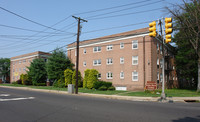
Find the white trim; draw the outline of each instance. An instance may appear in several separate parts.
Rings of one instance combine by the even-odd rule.
[[[134,56],[132,56],[132,65],[139,65],[138,64],[138,55]],[[134,59],[137,60],[137,63],[135,64],[133,62]]]
[[[120,57],[120,64],[124,64],[124,57]],[[123,63],[122,61],[123,59]]]
[[[135,50],[133,49],[138,49],[138,40],[133,40],[132,43],[132,49]],[[133,45],[136,44],[137,46],[137,48],[134,48]]]
[[[40,56],[37,54],[35,55],[27,56],[19,58],[14,59],[10,60],[13,61],[25,59],[30,58],[37,56]]]
[[[120,73],[120,79],[124,79],[124,72],[122,70]],[[123,77],[121,77],[121,75],[123,72]]]
[[[122,38],[114,39],[106,41],[94,43],[91,44],[81,45],[80,48],[85,47],[91,46],[94,45],[102,44],[116,41],[127,39],[138,37],[149,35],[148,33],[146,34],[144,34],[132,36]],[[73,48],[69,48],[66,50],[71,50],[77,47],[71,47]]]
[[[133,72],[132,72],[132,81],[138,81],[138,76],[139,78],[138,74],[139,73],[135,71]],[[133,77],[136,76],[137,76],[137,79],[134,79]],[[135,74],[134,73],[137,73],[137,75]]]

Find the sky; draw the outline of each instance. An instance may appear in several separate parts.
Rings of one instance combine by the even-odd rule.
[[[61,49],[66,50],[66,45],[72,43],[76,41],[77,25],[77,21],[72,15],[89,21],[81,23],[82,28],[81,30],[80,41],[91,39],[113,34],[134,30],[146,27],[148,27],[149,22],[159,19],[163,17],[169,17],[171,16],[165,7],[171,7],[175,4],[180,4],[182,0],[4,0],[0,0],[0,58],[9,58],[20,55],[37,51],[49,52],[57,48],[64,47]]]

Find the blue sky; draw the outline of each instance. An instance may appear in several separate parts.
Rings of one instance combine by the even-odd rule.
[[[86,23],[82,23],[82,33],[80,39],[80,41],[99,37],[122,32],[133,30],[141,28],[148,27],[148,21],[157,20],[162,17],[170,17],[170,14],[163,8],[167,6],[172,6],[171,4],[181,3],[181,0],[5,0],[0,2],[0,6],[6,9],[31,20],[46,26],[52,27],[54,29],[47,28],[28,21],[21,18],[10,13],[0,9],[0,57],[7,58],[19,55],[33,52],[38,51],[42,51],[47,52],[59,47],[63,46],[76,41],[77,21],[70,15],[75,15],[89,21]],[[131,25],[124,27],[111,29],[107,29],[126,25]],[[16,29],[10,28],[8,26],[20,28],[25,30]],[[57,24],[56,23],[66,18],[69,18]],[[94,31],[95,30],[102,30],[100,31]],[[136,24],[138,23],[144,23],[142,24]]]

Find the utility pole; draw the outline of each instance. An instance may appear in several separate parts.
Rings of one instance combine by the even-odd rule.
[[[76,55],[76,81],[75,86],[76,84],[76,89],[75,94],[78,94],[78,73],[79,69],[78,71],[79,57],[79,42],[80,30],[80,26],[81,20],[83,22],[87,22],[87,20],[82,19],[79,17],[71,16],[74,18],[78,21],[78,25],[77,36],[77,42]]]
[[[163,56],[162,60],[163,58],[162,63],[162,89],[161,98],[162,100],[166,99],[165,90],[164,92],[165,88],[165,59],[164,44],[164,40],[165,42],[164,35],[164,29],[163,25],[164,21],[164,18],[161,19],[163,20],[159,20],[159,22],[162,38],[163,38],[162,43],[162,52]]]

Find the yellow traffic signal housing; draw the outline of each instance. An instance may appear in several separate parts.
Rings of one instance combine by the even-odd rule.
[[[165,28],[166,38],[165,42],[167,43],[171,42],[171,34],[173,30],[172,29],[172,25],[171,21],[172,23],[172,18],[165,18]]]
[[[149,33],[150,31],[149,36],[154,37],[156,37],[157,33],[156,32],[156,22],[154,21],[150,23],[149,24]]]

